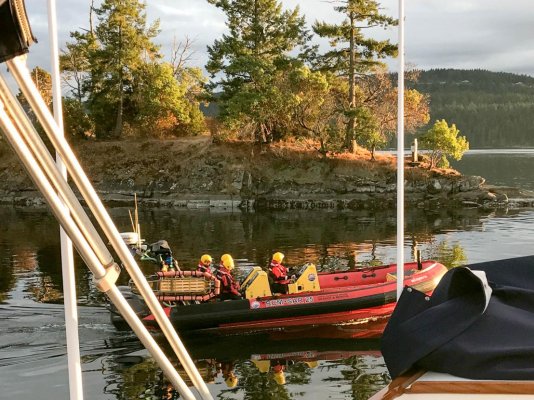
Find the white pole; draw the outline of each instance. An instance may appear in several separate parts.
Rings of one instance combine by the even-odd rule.
[[[68,366],[70,400],[83,400],[83,390],[80,355],[78,325],[77,302],[72,242],[67,235],[63,228],[60,225],[60,238],[62,269],[66,334]],[[56,4],[55,0],[48,0],[48,14],[51,68],[53,99],[53,104],[54,118],[64,136],[59,63],[58,34],[57,29]],[[59,155],[56,152],[56,157],[57,167],[63,177],[67,180],[67,169]]]
[[[404,0],[399,0],[399,25],[398,34],[399,38],[398,49],[399,66],[398,77],[398,120],[397,143],[397,300],[400,296],[404,286]]]
[[[67,339],[67,353],[69,376],[69,391],[71,400],[83,400],[82,368],[80,358],[80,343],[78,333],[78,312],[76,300],[76,282],[74,270],[74,259],[71,241],[61,226],[59,226],[61,247],[61,264],[63,276],[63,299],[65,306],[65,328]],[[54,110],[54,118],[64,136],[63,121],[63,108],[61,102],[61,84],[59,72],[59,50],[57,33],[56,0],[48,0],[48,35],[50,42],[50,55],[52,82],[52,102]],[[62,176],[67,180],[67,168],[60,157],[56,152],[56,159],[57,167]]]

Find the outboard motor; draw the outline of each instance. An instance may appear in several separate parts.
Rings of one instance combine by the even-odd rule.
[[[161,267],[167,266],[168,269],[174,267],[173,257],[172,256],[172,252],[168,243],[166,240],[160,240],[156,242],[148,245],[148,251],[152,257],[156,259],[163,266]]]
[[[0,37],[3,39],[0,42],[0,64],[17,56],[28,53],[28,48],[33,42],[37,42],[32,33],[28,20],[25,7],[23,0],[0,0]]]

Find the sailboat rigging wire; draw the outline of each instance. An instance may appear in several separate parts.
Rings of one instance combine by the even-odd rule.
[[[64,230],[60,225],[60,240],[64,301],[65,327],[66,335],[70,400],[83,400],[83,387],[78,326],[79,324],[78,316],[73,247],[70,239]],[[63,111],[61,89],[61,81],[59,63],[59,52],[57,28],[56,0],[48,0],[48,29],[50,45],[51,72],[52,82],[52,99],[54,118],[63,136],[64,136]],[[64,181],[68,179],[66,167],[60,158],[56,153],[56,161],[57,169]],[[99,235],[94,236],[99,239]]]

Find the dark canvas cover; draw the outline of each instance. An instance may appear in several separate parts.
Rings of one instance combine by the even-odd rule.
[[[11,59],[17,56],[24,54],[28,52],[28,48],[35,39],[31,31],[27,17],[24,2],[23,0],[0,0],[0,63]]]
[[[382,340],[382,352],[392,379],[414,366],[427,370],[446,373],[472,379],[490,379],[529,380],[534,379],[534,256],[516,258],[482,263],[452,269],[446,274],[430,297],[406,287],[384,332]],[[487,304],[483,284],[472,271],[484,271],[492,291]]]

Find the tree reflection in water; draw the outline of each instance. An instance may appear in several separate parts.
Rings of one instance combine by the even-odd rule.
[[[283,251],[290,267],[314,261],[323,270],[348,268],[392,262],[395,257],[395,212],[339,212],[217,213],[205,211],[159,210],[141,209],[140,217],[143,233],[148,242],[166,238],[182,266],[196,266],[200,254],[209,253],[215,258],[228,251],[236,257],[238,271],[243,274],[255,265],[266,266],[274,251]],[[350,341],[334,337],[323,327],[313,332],[303,332],[304,340],[286,332],[270,340],[209,337],[186,345],[202,372],[216,398],[225,399],[245,399],[327,398],[332,394],[339,398],[365,398],[388,381],[387,373],[379,354],[362,354],[361,339],[370,333],[379,334],[385,321],[376,321],[377,325],[361,331],[352,331]],[[8,308],[18,301],[29,314],[34,306],[45,326],[50,318],[38,302],[51,303],[61,302],[62,288],[57,224],[46,210],[0,208],[0,301],[6,304],[5,312],[15,314],[19,308]],[[487,259],[497,259],[507,252],[519,255],[530,247],[526,241],[534,219],[534,213],[526,211],[504,211],[488,212],[477,210],[408,210],[406,214],[406,235],[422,252],[424,259],[431,258],[450,267],[480,259],[467,259],[477,245]],[[95,399],[172,399],[178,396],[146,353],[127,362],[121,354],[130,354],[132,349],[123,347],[128,334],[115,331],[106,316],[96,328],[86,322],[89,315],[84,316],[86,327],[82,331],[81,344],[100,334],[117,341],[101,348],[90,341],[83,349],[84,374],[92,376],[95,383],[88,389]],[[105,312],[102,294],[94,288],[91,276],[78,258],[76,265],[78,303]],[[14,332],[20,342],[35,342],[34,350],[44,357],[56,357],[41,340],[40,326],[28,331],[26,318],[21,318],[15,327],[5,324],[5,331]],[[123,230],[130,230],[128,209],[111,209],[112,217]],[[56,343],[64,340],[63,326],[56,320],[46,329],[56,332]],[[227,385],[229,374],[222,373],[229,364],[237,380],[232,388]],[[16,359],[2,372],[17,373]],[[283,366],[283,375],[272,370],[277,362]],[[154,265],[143,265],[145,274],[154,272]],[[267,370],[258,367],[260,361],[270,363]],[[120,276],[121,285],[128,281],[127,273]],[[15,350],[6,350],[8,357],[17,357]],[[503,237],[502,232],[504,225],[510,234]],[[377,343],[364,350],[379,348]]]

